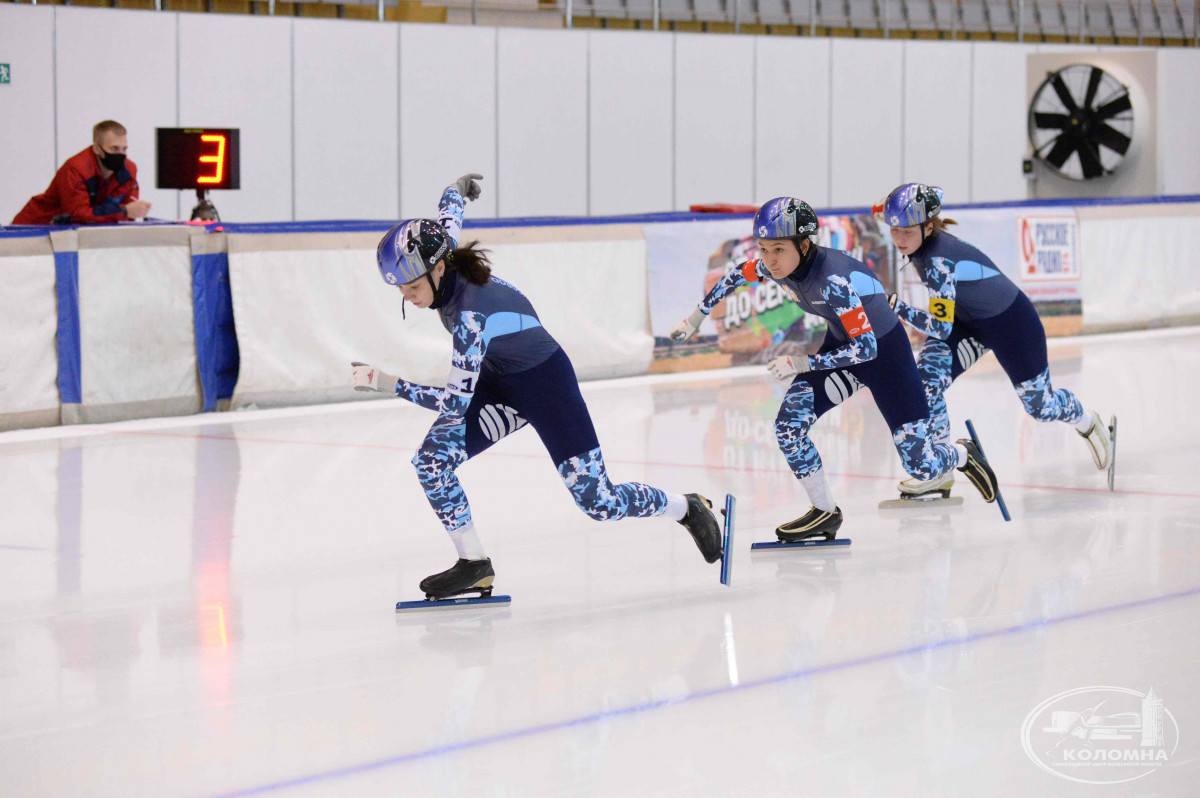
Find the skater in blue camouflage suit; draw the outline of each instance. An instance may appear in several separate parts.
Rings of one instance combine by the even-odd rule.
[[[891,226],[891,238],[901,253],[907,255],[930,296],[926,311],[889,297],[899,318],[927,336],[917,362],[930,409],[935,439],[942,441],[950,438],[950,423],[944,395],[952,382],[989,350],[994,351],[1028,415],[1040,421],[1071,423],[1087,443],[1097,469],[1106,469],[1111,455],[1108,429],[1096,412],[1086,412],[1073,392],[1051,387],[1044,328],[1031,302],[984,253],[945,230],[956,221],[941,217],[942,189],[910,182],[893,190],[875,209],[876,218]],[[916,476],[899,484],[902,495],[917,496],[936,492],[948,497],[954,478],[951,472],[931,480]]]
[[[814,537],[834,538],[842,522],[842,512],[830,494],[820,457],[808,434],[816,420],[866,384],[888,425],[905,471],[922,480],[936,479],[957,467],[965,472],[987,502],[996,500],[995,478],[982,455],[969,440],[953,444],[933,441],[930,414],[906,337],[886,299],[882,285],[867,267],[847,254],[815,244],[819,221],[809,205],[793,197],[779,197],[764,204],[754,219],[754,232],[760,257],[724,275],[690,316],[672,329],[671,338],[682,342],[694,336],[702,321],[723,298],[747,282],[771,280],[807,312],[827,319],[827,335],[818,352],[812,356],[774,358],[767,366],[773,377],[790,382],[775,423],[777,439],[786,459],[814,506],[808,513],[777,528],[777,536],[785,542]]]
[[[439,219],[405,221],[392,228],[378,244],[378,264],[385,282],[399,287],[405,301],[437,311],[454,344],[450,371],[445,389],[411,383],[364,363],[352,363],[355,389],[392,393],[439,414],[412,462],[429,501],[460,555],[453,568],[422,580],[421,588],[429,598],[440,599],[464,593],[490,591],[495,573],[477,534],[467,499],[455,472],[460,465],[527,424],[536,429],[578,507],[597,521],[666,515],[687,527],[708,563],[722,558],[722,532],[704,496],[671,494],[642,483],[612,484],[570,360],[540,321],[530,302],[514,287],[492,275],[487,253],[474,242],[458,248],[465,199],[478,198],[480,175],[467,174],[445,190],[439,204]]]

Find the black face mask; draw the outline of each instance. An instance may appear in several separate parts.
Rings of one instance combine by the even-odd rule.
[[[122,153],[109,153],[105,152],[99,159],[102,166],[110,171],[115,172],[120,171],[123,167],[126,159],[126,155]]]

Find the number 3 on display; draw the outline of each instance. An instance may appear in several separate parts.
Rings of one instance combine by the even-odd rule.
[[[201,155],[198,160],[202,164],[214,164],[213,174],[197,176],[197,184],[220,184],[224,176],[226,141],[226,136],[221,134],[206,134],[201,136],[201,141],[206,144],[216,144],[216,154]]]

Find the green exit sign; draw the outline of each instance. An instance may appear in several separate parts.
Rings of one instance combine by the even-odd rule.
[[[9,64],[5,63],[0,63],[0,84],[11,84],[11,69]]]

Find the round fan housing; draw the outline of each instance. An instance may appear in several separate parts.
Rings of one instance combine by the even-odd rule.
[[[1075,180],[1090,180],[1112,173],[1123,161],[1131,143],[1134,119],[1128,88],[1110,74],[1091,64],[1074,64],[1050,74],[1035,93],[1029,109],[1028,128],[1034,156],[1063,177]]]

